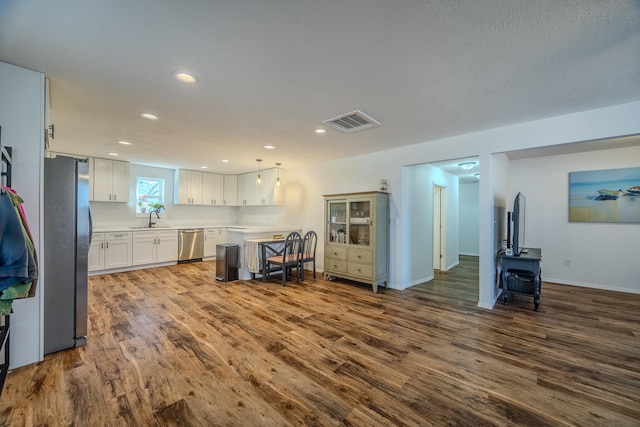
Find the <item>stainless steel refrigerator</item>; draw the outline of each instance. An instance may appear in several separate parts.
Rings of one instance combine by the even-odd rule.
[[[44,331],[44,355],[85,344],[87,336],[88,254],[92,229],[90,214],[89,197],[89,169],[87,161],[60,156],[44,160],[44,250],[43,265]]]

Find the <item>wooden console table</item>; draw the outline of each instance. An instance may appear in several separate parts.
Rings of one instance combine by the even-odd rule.
[[[541,284],[541,271],[540,267],[541,259],[541,248],[523,248],[523,252],[519,256],[500,254],[501,279],[503,304],[506,304],[509,293],[523,294],[533,296],[534,300],[535,310],[537,311],[539,307]]]

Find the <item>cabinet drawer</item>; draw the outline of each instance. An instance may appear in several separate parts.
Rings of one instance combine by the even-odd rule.
[[[92,232],[91,240],[92,242],[103,241],[104,239],[104,233],[100,232],[94,232],[93,234]]]
[[[160,239],[173,239],[173,238],[177,239],[178,237],[178,230],[167,230],[163,231],[157,231],[157,232],[156,236]]]
[[[139,239],[145,239],[152,238],[156,235],[154,231],[135,231],[133,232],[132,233],[132,237],[134,240]]]
[[[345,260],[347,259],[346,252],[346,248],[344,247],[339,247],[329,246],[324,250],[326,250],[325,254],[327,257]]]
[[[372,264],[353,263],[349,263],[348,267],[348,274],[350,275],[357,276],[365,278],[371,278],[373,275],[373,271]]]
[[[354,262],[365,263],[369,263],[369,264],[373,262],[373,258],[372,251],[367,249],[363,249],[349,248],[347,259],[349,263]]]
[[[131,232],[120,232],[118,233],[105,233],[105,240],[110,240],[108,241],[117,240],[126,240],[131,239]]]
[[[347,273],[347,264],[345,259],[331,258],[326,258],[324,267],[326,271],[333,273]]]

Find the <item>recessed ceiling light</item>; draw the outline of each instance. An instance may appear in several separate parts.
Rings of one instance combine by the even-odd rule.
[[[183,72],[174,72],[174,77],[178,80],[185,83],[196,83],[198,82],[198,78],[190,74]]]
[[[220,160],[225,163],[229,163],[229,160],[225,159],[222,159],[224,160]]]
[[[208,169],[208,166],[201,166],[201,169]]]
[[[119,140],[121,141],[118,141],[119,144],[128,146],[132,145],[132,143],[127,141]]]
[[[322,134],[326,133],[326,130],[321,128],[317,128],[319,129],[315,129],[314,132],[318,134]]]
[[[473,168],[477,163],[475,162],[466,162],[458,164],[459,167],[465,170],[468,170]]]
[[[109,152],[108,155],[113,156],[117,156],[120,154],[113,152]]]
[[[267,149],[275,149],[275,146],[269,145],[265,145],[264,148]]]
[[[140,113],[140,116],[147,119],[152,120],[158,120],[158,116],[155,115],[151,113]]]

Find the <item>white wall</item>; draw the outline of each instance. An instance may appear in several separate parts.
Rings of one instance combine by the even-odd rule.
[[[460,208],[459,215],[459,248],[460,254],[466,255],[479,256],[479,182],[461,183],[459,187],[459,194],[460,192],[459,203]]]
[[[12,186],[24,200],[23,206],[29,223],[40,263],[40,277],[35,297],[15,301],[13,305],[14,312],[11,317],[10,342],[10,368],[14,369],[43,359],[43,325],[42,321],[43,305],[43,293],[46,287],[45,273],[42,269],[42,219],[43,182],[42,178],[44,150],[43,146],[44,136],[44,74],[0,62],[0,126],[2,126],[2,144],[13,147],[13,163]]]
[[[640,167],[640,146],[613,150],[596,151],[570,155],[553,156],[511,161],[509,167],[509,211],[518,190],[526,196],[526,219],[525,246],[542,248],[543,260],[542,264],[543,280],[553,282],[630,292],[640,293],[640,274],[638,268],[640,248],[640,224],[581,223],[568,221],[568,173],[576,171]],[[571,259],[571,266],[565,266],[565,259]]]
[[[499,289],[497,270],[499,263],[498,254],[502,247],[502,242],[496,242],[496,236],[506,239],[506,225],[503,235],[499,232],[506,218],[506,199],[508,179],[508,171],[509,161],[504,153],[498,154],[483,154],[480,161],[481,173],[480,187],[479,212],[480,234],[479,297],[478,305],[483,308],[491,309],[497,300]],[[504,217],[497,216],[499,211],[503,211]]]

